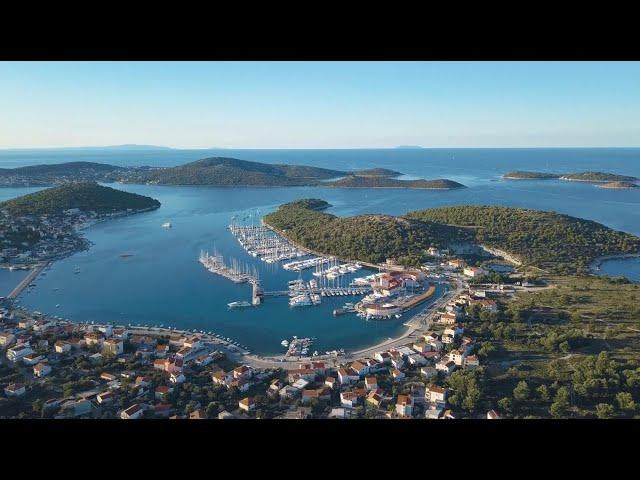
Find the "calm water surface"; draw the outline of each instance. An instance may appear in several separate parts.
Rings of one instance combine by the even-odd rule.
[[[0,153],[0,167],[77,160],[87,160],[130,165],[140,164],[173,165],[215,154],[273,163],[298,163],[345,169],[380,167],[396,169],[408,175],[427,178],[447,177],[465,184],[468,189],[444,191],[382,189],[288,188],[236,188],[112,185],[117,188],[154,197],[163,203],[156,211],[98,224],[86,230],[86,237],[94,243],[91,249],[55,263],[34,289],[24,293],[20,300],[24,306],[79,321],[106,321],[171,325],[181,328],[211,330],[234,338],[258,353],[281,353],[280,340],[296,335],[318,338],[313,349],[358,348],[400,333],[409,315],[399,320],[366,322],[352,314],[333,318],[331,311],[354,297],[323,299],[322,306],[290,310],[286,298],[268,298],[262,307],[228,311],[226,303],[251,297],[249,285],[236,285],[205,270],[196,260],[201,249],[216,247],[226,256],[257,265],[266,290],[280,290],[297,275],[249,257],[226,229],[233,213],[266,213],[284,202],[307,197],[323,198],[333,205],[329,212],[340,216],[368,213],[401,214],[411,210],[447,205],[472,204],[501,205],[551,210],[597,221],[619,230],[640,234],[640,190],[607,190],[580,183],[556,181],[502,181],[499,176],[507,170],[520,169],[556,171],[601,170],[640,177],[640,149],[488,149],[424,150],[218,151],[101,152]],[[617,267],[610,261],[601,266],[603,273],[612,274],[611,268],[627,273],[640,270],[640,264],[629,260]],[[12,198],[36,189],[0,189],[0,199]],[[14,279],[0,269],[0,289],[11,290]],[[160,228],[168,220],[174,225],[172,229]],[[302,278],[312,279],[310,270]],[[72,273],[77,265],[82,273]],[[120,254],[133,254],[124,259]]]

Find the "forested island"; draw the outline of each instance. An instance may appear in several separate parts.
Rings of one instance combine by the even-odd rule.
[[[522,171],[513,171],[504,174],[503,178],[509,180],[539,180],[558,179],[566,181],[577,181],[596,184],[618,182],[632,183],[639,180],[635,177],[603,172],[583,172],[564,174],[542,172]],[[631,187],[618,187],[612,186],[606,188],[633,188]]]
[[[38,165],[14,168],[9,169],[5,168],[0,169],[0,186],[9,187],[38,186],[49,186],[74,181],[113,181],[127,170],[123,167],[92,162],[70,162],[59,164],[50,164]]]
[[[561,174],[547,173],[542,172],[520,171],[514,171],[503,174],[503,179],[536,179],[540,180],[547,179],[556,179],[560,178]]]
[[[445,179],[425,180],[421,179],[417,180],[402,180],[381,176],[367,176],[351,175],[334,181],[326,182],[325,185],[334,187],[353,188],[399,188],[422,189],[434,189],[447,190],[465,188],[465,186],[457,182],[451,180]]]
[[[394,179],[402,173],[389,169],[375,168],[352,171],[336,170],[303,165],[271,164],[221,157],[210,157],[174,167],[123,167],[91,162],[73,162],[58,164],[29,166],[10,169],[0,169],[0,186],[9,187],[42,186],[53,186],[70,182],[89,181],[111,183],[115,182],[135,184],[228,186],[263,186],[267,187],[288,186],[336,186],[356,188],[425,188],[442,189],[463,188],[461,184],[446,179],[432,180],[400,180]]]
[[[385,215],[366,215],[342,218],[305,208],[304,203],[294,202],[284,205],[264,218],[267,224],[283,232],[296,243],[321,253],[374,263],[393,257],[403,264],[415,266],[426,259],[426,249],[432,246],[446,249],[449,245],[470,243],[486,246],[504,251],[528,265],[551,272],[564,274],[588,272],[589,264],[599,256],[640,253],[640,238],[630,234],[613,230],[599,223],[556,213],[518,208],[487,206],[464,206],[436,208],[411,212],[400,217]]]

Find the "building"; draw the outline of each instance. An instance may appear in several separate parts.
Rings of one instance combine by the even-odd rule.
[[[43,377],[48,375],[52,370],[50,366],[44,363],[39,363],[33,367],[33,374],[37,377]]]
[[[444,407],[446,404],[446,400],[448,392],[447,388],[432,385],[427,388],[425,392],[425,399],[431,403],[436,405],[440,405]]]
[[[239,408],[245,412],[249,412],[255,409],[255,401],[253,397],[247,397],[239,401]]]
[[[486,274],[486,272],[484,269],[477,267],[465,267],[463,271],[463,274],[471,278],[476,278],[482,276]]]
[[[116,339],[110,339],[103,342],[103,351],[105,354],[116,355],[121,355],[124,351],[124,345],[122,340]]]
[[[69,352],[71,349],[71,345],[67,342],[58,340],[55,344],[54,347],[56,353],[60,353],[60,354]]]
[[[365,378],[365,388],[368,390],[376,390],[378,389],[377,378],[374,376],[369,376]]]
[[[121,412],[120,417],[122,419],[137,419],[143,417],[144,410],[141,404],[134,404]]]
[[[411,417],[412,413],[413,405],[411,397],[407,395],[398,395],[396,406],[396,412],[398,416],[403,417]]]
[[[9,397],[15,397],[24,395],[26,391],[24,385],[19,383],[13,383],[5,387],[4,391],[6,396]]]
[[[27,355],[34,352],[28,344],[21,344],[8,349],[6,355],[7,359],[12,362],[16,362],[22,359]]]
[[[3,347],[7,347],[12,344],[15,339],[15,335],[11,333],[7,332],[0,332],[0,347],[5,348]]]
[[[487,419],[499,419],[501,418],[498,413],[494,410],[492,409],[487,412]]]

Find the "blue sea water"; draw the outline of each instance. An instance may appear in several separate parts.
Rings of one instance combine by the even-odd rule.
[[[91,249],[55,263],[37,282],[37,287],[23,294],[21,301],[27,307],[79,321],[106,321],[171,325],[180,328],[210,330],[234,338],[258,353],[281,353],[280,340],[294,336],[317,337],[314,349],[321,351],[337,348],[355,349],[400,333],[408,316],[398,320],[366,322],[352,315],[333,317],[330,312],[350,298],[324,299],[321,308],[289,309],[286,298],[269,298],[261,307],[229,311],[225,304],[250,297],[248,285],[236,285],[207,271],[196,261],[200,250],[215,247],[225,255],[257,265],[266,289],[279,290],[298,275],[263,263],[246,254],[226,228],[234,212],[265,214],[284,202],[307,197],[323,198],[333,205],[328,212],[343,216],[367,213],[401,214],[411,210],[447,205],[474,204],[501,205],[551,210],[597,221],[618,230],[640,234],[640,190],[609,190],[582,183],[557,181],[504,181],[499,175],[514,169],[561,172],[596,170],[640,176],[640,149],[393,149],[387,150],[204,150],[120,151],[62,151],[0,152],[0,167],[82,160],[125,165],[173,165],[214,155],[273,163],[299,163],[338,169],[391,168],[416,178],[450,178],[470,187],[454,191],[381,189],[343,189],[314,187],[262,188],[169,187],[138,185],[112,185],[117,188],[157,198],[163,204],[159,210],[94,225],[84,232],[93,245]],[[12,198],[36,189],[0,189],[0,199]],[[174,225],[172,229],[160,228],[168,220]],[[9,282],[0,275],[0,289]],[[309,270],[303,278],[312,278]],[[123,259],[119,254],[133,254]],[[72,273],[77,265],[80,273]]]

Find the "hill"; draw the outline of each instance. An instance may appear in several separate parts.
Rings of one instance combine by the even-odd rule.
[[[400,264],[417,265],[425,258],[425,250],[431,246],[443,248],[454,242],[464,242],[472,239],[472,233],[465,229],[438,224],[433,222],[407,219],[385,215],[365,215],[343,218],[303,207],[306,200],[285,204],[279,207],[277,211],[264,216],[265,223],[282,232],[293,241],[316,252],[371,263],[380,263],[391,257],[395,257]]]
[[[446,179],[426,180],[400,180],[382,176],[368,176],[350,175],[337,180],[323,183],[327,186],[350,188],[399,188],[422,189],[445,189],[447,190],[461,188],[465,188],[465,186],[457,182]]]
[[[154,171],[149,173],[146,180],[151,183],[166,185],[200,185],[223,186],[298,186],[318,184],[320,180],[344,176],[346,172],[301,165],[275,165],[223,157],[213,157],[195,161],[184,165]]]
[[[132,210],[141,210],[154,209],[160,207],[160,202],[149,197],[122,191],[89,182],[79,182],[77,183],[70,183],[40,191],[0,203],[0,210],[5,210],[14,215],[28,215],[59,214],[68,209],[78,209],[84,212],[93,211],[100,214],[111,213]]]
[[[525,263],[557,273],[586,273],[591,262],[599,256],[635,253],[640,252],[640,238],[630,234],[613,230],[596,222],[551,212],[517,208],[489,206],[456,206],[437,208],[412,212],[404,216],[409,219],[435,222],[457,226],[474,227],[477,242],[495,248],[503,250],[519,258]]]
[[[47,164],[22,167],[7,169],[0,169],[0,186],[46,186],[69,181],[100,181],[105,180],[126,170],[126,168],[112,165],[90,162],[77,161],[57,164]]]

